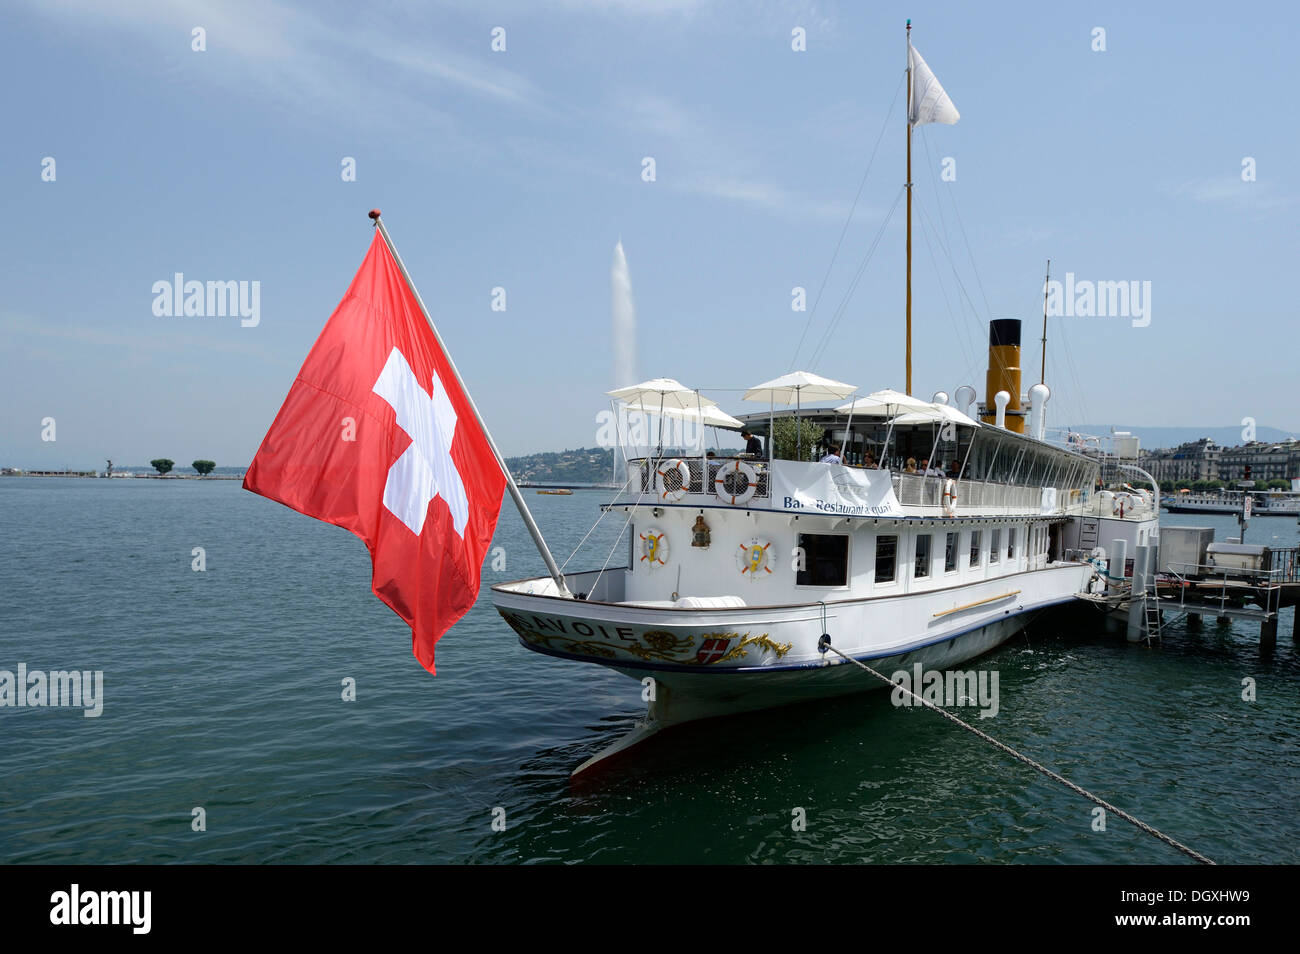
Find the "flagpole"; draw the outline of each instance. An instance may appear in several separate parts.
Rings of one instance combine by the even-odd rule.
[[[1040,375],[1040,383],[1045,383],[1045,369],[1047,334],[1047,322],[1048,290],[1050,283],[1050,259],[1047,259],[1044,296],[1044,311],[1042,341],[1042,353]]]
[[[910,396],[912,392],[912,284],[911,280],[912,266],[912,145],[912,78],[910,37],[911,23],[908,18],[906,28],[908,53],[907,64],[907,107],[906,194],[906,393]]]
[[[398,253],[382,220],[380,211],[376,209],[368,213],[384,241],[429,325],[434,337],[446,360],[454,377],[490,447],[507,481],[507,487],[533,540],[562,596],[571,596],[562,573],[548,547],[523,497],[477,407],[437,329],[403,261]]]

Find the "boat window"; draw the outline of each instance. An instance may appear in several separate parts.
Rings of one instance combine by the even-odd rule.
[[[913,574],[915,578],[928,577],[930,572],[931,550],[931,535],[917,535],[916,540]]]
[[[959,538],[959,534],[955,532],[948,532],[946,535],[945,558],[945,572],[951,572],[957,570],[957,551]]]
[[[1017,532],[1016,528],[1008,528],[1007,533],[1007,558],[1009,561],[1014,559],[1015,555],[1015,543]]]
[[[895,579],[897,542],[897,536],[891,535],[884,535],[876,537],[876,550],[875,583],[891,582]]]
[[[806,586],[846,586],[848,581],[848,536],[843,534],[821,534],[805,533],[798,535],[797,545],[801,548],[804,555],[804,568],[797,571],[795,584]]]
[[[1000,539],[1000,529],[994,529],[990,531],[990,542],[989,563],[998,562],[1000,555],[1001,542]]]
[[[981,565],[981,531],[971,531],[970,544],[968,565],[972,567]]]

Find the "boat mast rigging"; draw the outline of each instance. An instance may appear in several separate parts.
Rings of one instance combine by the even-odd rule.
[[[1040,374],[1040,383],[1045,384],[1045,370],[1047,334],[1048,300],[1048,292],[1050,284],[1050,259],[1047,259],[1046,272],[1044,291],[1043,323],[1041,344],[1042,342],[1042,352]]]
[[[912,136],[913,127],[912,114],[913,80],[911,46],[910,39],[911,23],[909,18],[906,22],[907,50],[907,106],[906,117],[907,137],[906,160],[906,311],[906,375],[905,393],[910,396],[912,392],[912,288],[911,282],[912,266]]]

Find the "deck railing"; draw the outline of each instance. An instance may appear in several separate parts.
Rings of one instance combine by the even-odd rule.
[[[729,464],[734,465],[737,458],[710,458],[705,461],[698,457],[683,457],[691,474],[685,490],[691,494],[713,494],[718,471]],[[635,480],[628,488],[628,493],[637,494],[644,490],[652,494],[656,489],[656,467],[662,467],[669,458],[645,458],[629,461],[629,467],[639,474],[639,484]],[[754,498],[768,499],[770,493],[768,465],[765,461],[740,458],[754,469],[757,475],[757,485]],[[670,473],[667,479],[671,490],[677,487],[677,476]],[[707,462],[707,479],[703,479],[704,466]]]
[[[959,480],[953,482],[955,509],[960,512],[1017,513],[1042,512],[1044,508],[1044,488],[1039,486],[1006,484],[987,481]],[[944,477],[902,474],[893,477],[895,494],[901,506],[941,511],[944,504],[943,494],[948,482]],[[1082,489],[1058,487],[1053,511],[1062,512],[1079,505],[1083,499]]]
[[[952,481],[955,492],[954,509],[961,514],[1009,514],[1077,511],[1085,499],[1083,488],[1056,487],[1055,502],[1045,509],[1044,488],[1032,485],[1019,485],[973,480]],[[890,478],[899,506],[913,510],[931,511],[937,517],[944,512],[944,493],[949,481],[947,477],[904,474],[895,474]],[[669,490],[676,490],[681,484],[680,470],[664,466],[671,458],[636,458],[628,463],[633,477],[625,493],[632,496],[659,496],[657,471],[663,469]],[[715,495],[715,478],[721,470],[735,466],[736,458],[710,458],[704,461],[697,457],[682,457],[689,474],[684,488],[688,494]],[[739,458],[753,469],[757,476],[754,499],[768,500],[771,493],[771,466],[768,461]],[[737,492],[744,489],[727,485],[726,490]]]

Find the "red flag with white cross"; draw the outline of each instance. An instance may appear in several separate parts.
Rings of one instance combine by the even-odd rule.
[[[506,478],[449,361],[383,237],[377,231],[364,262],[312,348],[245,476],[243,487],[303,513],[350,530],[365,542],[373,560],[372,592],[411,626],[414,655],[425,668],[434,673],[434,643],[473,605],[479,590],[480,570],[498,519]]]

